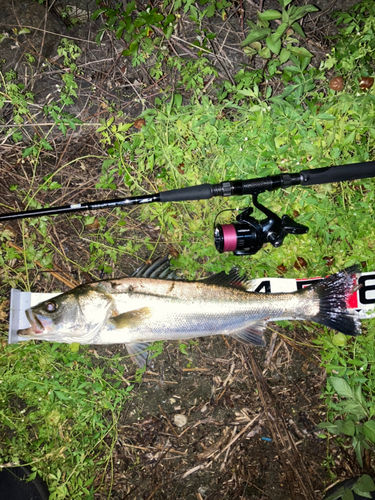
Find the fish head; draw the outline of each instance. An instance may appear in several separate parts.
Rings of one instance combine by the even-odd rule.
[[[66,343],[78,342],[82,344],[88,344],[93,343],[95,337],[100,330],[110,313],[112,302],[112,296],[97,283],[87,285],[82,285],[68,292],[59,295],[30,308],[25,311],[30,327],[18,330],[17,334],[32,339]]]

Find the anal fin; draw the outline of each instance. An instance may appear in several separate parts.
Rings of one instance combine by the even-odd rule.
[[[262,320],[259,320],[248,325],[244,328],[240,330],[230,334],[230,336],[240,341],[245,343],[249,343],[258,346],[265,346],[266,344],[264,337],[264,331],[267,325],[266,321]]]
[[[151,365],[148,361],[148,357],[153,353],[148,349],[151,343],[143,342],[137,343],[129,343],[125,344],[128,352],[133,362],[135,362],[142,369],[146,364]]]

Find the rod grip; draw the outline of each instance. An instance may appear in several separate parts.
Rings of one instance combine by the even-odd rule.
[[[357,163],[338,166],[318,168],[317,169],[305,170],[300,172],[301,176],[301,185],[306,186],[345,181],[349,181],[366,178],[375,177],[375,161],[370,162]]]
[[[195,200],[210,199],[213,195],[213,190],[212,185],[208,184],[204,184],[195,186],[172,190],[166,191],[160,193],[160,202],[173,202]]]

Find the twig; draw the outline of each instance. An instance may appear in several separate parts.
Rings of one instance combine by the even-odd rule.
[[[244,429],[237,434],[228,444],[227,446],[223,448],[219,454],[215,457],[214,457],[213,461],[218,459],[219,456],[224,452],[240,437],[245,433],[248,428],[252,425],[259,419],[261,414],[258,414],[255,418],[246,425]]]
[[[265,374],[265,373],[269,367],[271,360],[273,356],[275,347],[276,341],[278,337],[278,334],[275,330],[272,334],[271,340],[265,363],[264,362],[265,369],[263,370],[263,374]]]
[[[145,447],[133,445],[126,443],[121,442],[121,445],[124,446],[142,450],[145,451],[156,450],[161,451],[165,451],[163,447]],[[185,456],[187,455],[187,452],[182,452],[169,448],[167,452],[168,453],[172,453]]]
[[[182,475],[182,478],[186,478],[186,477],[203,468],[207,466],[203,464],[201,464],[189,470]]]
[[[37,28],[34,26],[29,26],[21,24],[13,25],[8,24],[7,26],[11,27],[15,27],[19,28],[20,27],[44,32],[58,37],[70,39],[80,41],[84,41],[85,43],[89,43],[93,45],[97,45],[98,44],[94,41],[86,40],[80,38],[69,36],[65,34],[57,33],[43,29],[39,28]]]
[[[151,500],[154,495],[157,491],[158,490],[161,488],[162,484],[160,484],[156,486],[152,492],[147,498],[146,500]]]
[[[247,1],[249,4],[257,9],[259,9],[259,5],[257,5],[254,1],[250,0],[247,0]]]
[[[183,372],[187,372],[204,371],[210,371],[209,369],[205,368],[183,368],[182,370]]]
[[[175,430],[173,426],[167,416],[159,404],[159,408],[163,415],[166,419],[172,431],[177,438],[179,438],[180,437]]]

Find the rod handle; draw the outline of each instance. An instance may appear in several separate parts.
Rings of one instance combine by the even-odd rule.
[[[338,166],[320,168],[308,170],[304,170],[300,172],[301,178],[301,185],[306,186],[346,181],[350,181],[367,178],[375,177],[375,161],[367,162],[350,164]]]
[[[172,190],[166,191],[160,193],[160,202],[171,202],[186,201],[195,200],[210,199],[213,195],[213,189],[212,185],[208,184],[204,184],[195,186]]]

